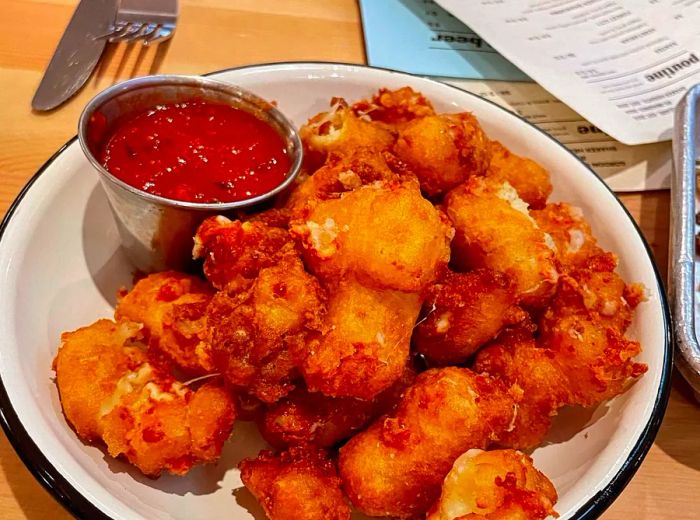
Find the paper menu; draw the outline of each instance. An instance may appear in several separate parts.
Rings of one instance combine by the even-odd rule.
[[[432,0],[360,0],[360,4],[368,62],[374,66],[389,68],[422,75],[522,81],[530,78],[499,54],[478,35]]]
[[[700,80],[700,0],[435,0],[470,26],[502,54],[526,72],[541,85],[601,129],[625,144],[651,143],[671,139],[674,107],[688,88]]]
[[[591,166],[594,171],[603,178],[610,188],[617,192],[665,189],[669,187],[672,164],[671,144],[667,142],[630,146],[622,144],[595,127],[561,101],[535,83],[467,80],[461,79],[442,79],[447,83],[485,98],[517,114],[554,137]]]

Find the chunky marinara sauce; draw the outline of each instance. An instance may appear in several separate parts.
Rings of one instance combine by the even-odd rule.
[[[119,123],[105,145],[101,159],[103,166],[115,176],[130,185],[150,193],[168,198],[193,202],[228,202],[246,199],[268,192],[283,182],[289,170],[290,161],[283,138],[269,125],[248,112],[231,106],[196,100],[184,103],[161,105],[131,117]]]

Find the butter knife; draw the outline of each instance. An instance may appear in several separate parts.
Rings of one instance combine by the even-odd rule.
[[[106,39],[99,37],[109,32],[115,18],[118,0],[81,0],[74,13],[49,63],[32,101],[32,106],[35,110],[42,111],[50,110],[58,106],[74,95],[84,84],[96,66],[107,43]]]

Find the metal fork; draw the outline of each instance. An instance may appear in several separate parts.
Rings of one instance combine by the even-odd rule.
[[[147,46],[153,43],[164,41],[172,37],[176,27],[178,12],[178,0],[120,0],[114,23],[109,32],[98,37],[107,39],[111,42],[129,42],[140,41]]]

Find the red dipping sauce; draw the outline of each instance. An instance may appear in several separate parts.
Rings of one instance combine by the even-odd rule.
[[[111,174],[130,185],[152,194],[182,201],[208,203],[240,201],[266,193],[281,184],[288,174],[291,162],[283,139],[272,126],[248,112],[231,106],[198,100],[158,106],[119,122],[102,150],[100,162]]]

